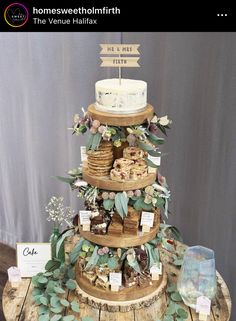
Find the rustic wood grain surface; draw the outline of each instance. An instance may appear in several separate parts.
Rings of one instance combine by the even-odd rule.
[[[12,288],[8,282],[7,282],[3,292],[3,310],[7,321],[37,321],[37,307],[32,303],[31,292],[32,290],[31,279],[24,279],[17,289]],[[162,316],[159,314],[164,312],[158,300],[148,307],[142,308],[137,310],[133,310],[125,312],[110,312],[99,308],[97,309],[83,302],[80,302],[81,311],[80,314],[74,314],[78,318],[87,315],[93,318],[94,321],[155,321]],[[208,318],[208,321],[229,321],[231,310],[231,298],[227,286],[219,273],[217,271],[217,281],[218,289],[216,299],[212,305],[211,314]],[[170,263],[170,257],[169,253],[165,253],[162,251],[161,255],[163,259],[167,273],[178,275],[178,269]],[[195,311],[182,304],[185,310],[188,311],[188,317],[187,321],[195,321],[199,320],[198,316]],[[69,293],[68,296],[69,300],[77,298],[74,293]],[[66,314],[72,313],[69,311],[65,311]]]

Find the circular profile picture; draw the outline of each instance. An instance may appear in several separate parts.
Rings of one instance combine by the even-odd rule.
[[[27,9],[23,4],[19,3],[13,3],[6,7],[6,8],[4,12],[4,16],[6,23],[12,27],[21,27],[27,22],[29,17],[29,13]]]

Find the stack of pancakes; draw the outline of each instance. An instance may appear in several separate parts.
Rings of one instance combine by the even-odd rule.
[[[90,175],[103,177],[101,176],[108,176],[110,175],[110,171],[112,167],[113,161],[113,147],[112,142],[106,141],[102,141],[96,151],[89,150],[87,153],[88,157],[87,156],[87,161],[88,171]]]

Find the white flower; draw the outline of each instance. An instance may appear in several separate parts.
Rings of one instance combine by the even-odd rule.
[[[159,124],[163,126],[166,126],[172,123],[173,122],[169,119],[168,118],[167,114],[166,116],[164,116],[158,119]]]
[[[74,182],[74,184],[76,187],[87,186],[88,184],[88,183],[82,180],[78,179]]]
[[[158,119],[156,115],[151,119],[151,123],[157,123]]]

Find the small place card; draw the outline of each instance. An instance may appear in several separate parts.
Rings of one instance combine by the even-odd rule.
[[[203,321],[207,320],[207,318],[210,314],[211,304],[211,300],[208,298],[204,296],[201,296],[197,298],[196,308],[196,312],[199,313],[199,320]]]
[[[89,224],[90,226],[90,223],[91,211],[84,210],[80,210],[82,211],[79,211],[80,223],[82,225]]]
[[[7,271],[8,271],[8,279],[11,284],[12,288],[13,287],[19,286],[17,285],[22,281],[21,277],[21,273],[19,268],[12,266],[14,267],[10,267]]]
[[[110,272],[109,275],[109,280],[111,287],[111,291],[115,291],[115,292],[119,291],[119,289],[122,284],[122,273],[120,273]]]
[[[153,265],[150,270],[150,272],[152,276],[152,280],[159,280],[159,276],[162,275],[162,264],[160,261],[159,264]]]
[[[87,159],[86,146],[80,146],[81,160],[82,164],[84,161],[87,161]]]
[[[161,157],[157,156],[157,157],[149,155],[148,154],[148,159],[154,163],[155,165],[160,166],[161,164]]]
[[[90,219],[91,215],[91,211],[82,210],[80,211],[79,212],[80,221],[80,225],[82,225],[83,232],[84,231],[90,231],[90,226],[91,222]]]
[[[45,266],[48,261],[51,260],[51,243],[17,243],[17,266],[19,269],[21,273],[21,277],[31,277],[35,275],[40,272],[44,272],[45,270]]]
[[[153,227],[154,219],[154,213],[152,212],[142,212],[141,221],[142,231],[143,233],[148,232],[149,232],[151,227]]]

